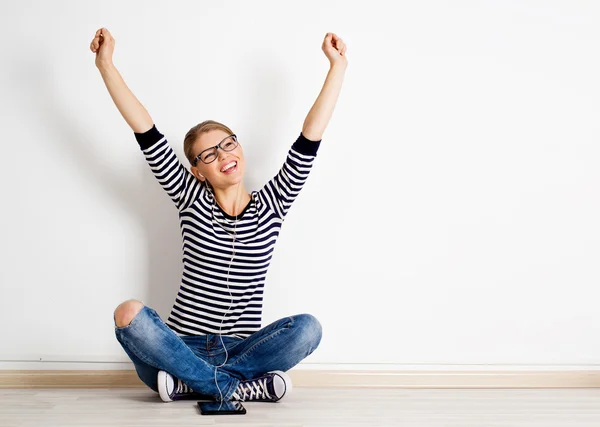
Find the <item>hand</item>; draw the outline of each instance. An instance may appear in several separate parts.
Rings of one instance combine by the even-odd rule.
[[[96,53],[96,58],[95,62],[97,67],[101,65],[108,64],[112,63],[112,57],[114,50],[115,40],[110,33],[106,28],[102,28],[96,31],[95,36],[90,45],[90,50]]]
[[[347,64],[346,50],[346,46],[344,42],[336,34],[332,33],[327,33],[323,42],[322,47],[323,50],[330,63],[331,66],[340,64],[346,66]]]

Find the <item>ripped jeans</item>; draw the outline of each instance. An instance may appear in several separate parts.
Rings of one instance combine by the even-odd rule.
[[[158,370],[164,370],[185,383],[196,392],[212,397],[216,400],[230,400],[240,381],[256,378],[270,371],[276,370],[287,371],[309,355],[317,348],[321,339],[321,326],[316,318],[308,314],[302,314],[284,318],[274,322],[245,338],[212,334],[189,336],[179,336],[166,325],[155,310],[145,305],[127,326],[119,327],[114,324],[117,339],[133,363],[139,378],[151,389],[158,392],[157,377]],[[224,363],[226,355],[223,345],[227,348],[227,363],[218,369],[215,383],[215,367]]]

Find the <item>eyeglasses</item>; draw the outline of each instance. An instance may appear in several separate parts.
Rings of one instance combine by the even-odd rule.
[[[203,163],[208,164],[213,162],[217,157],[217,149],[219,148],[224,151],[231,151],[235,149],[238,145],[237,137],[234,133],[224,139],[217,145],[208,149],[204,150],[194,158],[192,163],[195,167],[199,158]]]

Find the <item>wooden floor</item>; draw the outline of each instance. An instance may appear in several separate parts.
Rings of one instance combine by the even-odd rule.
[[[416,426],[420,427],[443,426],[479,427],[522,426],[556,427],[600,426],[600,389],[481,389],[477,390],[395,389],[325,389],[295,388],[290,396],[280,403],[244,403],[248,414],[240,416],[203,416],[198,413],[195,400],[164,403],[149,388],[121,389],[0,389],[0,426],[160,426],[179,427],[205,425],[230,426],[370,426]]]

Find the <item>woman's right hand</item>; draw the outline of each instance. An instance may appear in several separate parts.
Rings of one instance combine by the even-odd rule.
[[[90,50],[96,53],[96,58],[95,62],[97,67],[108,64],[112,64],[112,58],[114,50],[115,41],[109,31],[105,28],[99,28],[96,33],[95,36],[90,45]]]

